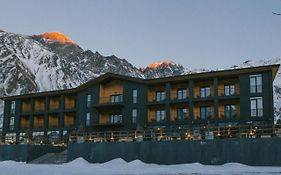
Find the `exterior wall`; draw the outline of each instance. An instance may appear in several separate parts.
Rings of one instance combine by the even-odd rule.
[[[6,133],[35,132],[43,132],[46,139],[49,131],[59,131],[62,138],[63,131],[82,130],[90,131],[109,130],[117,130],[138,129],[154,127],[177,127],[183,125],[204,125],[208,124],[217,125],[225,123],[233,123],[244,124],[248,122],[254,122],[273,123],[273,106],[272,75],[271,71],[266,72],[258,72],[252,74],[262,74],[262,93],[258,94],[250,94],[250,83],[249,74],[232,75],[208,78],[209,79],[195,79],[183,80],[155,83],[143,83],[126,80],[124,79],[120,80],[111,78],[81,90],[76,94],[59,94],[30,98],[16,99],[15,128],[12,132],[9,128],[10,110],[11,100],[6,100],[4,110],[4,134]],[[263,103],[264,117],[250,117],[250,97],[263,97]],[[228,103],[235,104],[239,113],[239,117],[228,119],[221,117],[223,106]],[[176,108],[180,106],[189,107],[189,113],[188,120],[180,121],[174,121]],[[225,84],[234,83],[238,93],[232,96],[222,96],[222,89]],[[123,95],[123,100],[117,103],[104,103],[99,99],[116,93]],[[210,105],[212,118],[204,120],[201,120],[196,117],[200,115],[200,106]],[[122,123],[117,125],[109,123],[109,114],[115,111],[120,111],[123,116]],[[166,120],[159,122],[150,119],[155,117],[155,109],[164,109],[166,112]],[[59,115],[59,126],[56,128],[49,128],[49,117],[53,115]],[[206,98],[200,97],[200,87],[210,85],[211,91],[211,96]],[[187,98],[182,100],[175,99],[178,87],[187,89]],[[40,116],[44,116],[44,128],[34,128],[34,119]],[[166,92],[166,97],[164,101],[159,102],[155,101],[155,93],[160,90]],[[132,124],[132,109],[137,109],[137,122]],[[71,117],[66,119],[66,116],[74,116],[74,126],[65,126],[65,122],[72,121]],[[138,93],[137,98],[137,103],[133,103],[133,89],[137,89]],[[90,112],[90,125],[86,127],[86,114]],[[87,107],[87,95],[92,95],[91,104]],[[20,121],[25,122],[25,126],[29,124],[30,128],[20,128]],[[69,97],[76,99],[76,104],[72,100],[68,101]],[[23,111],[22,106],[25,108],[31,108],[31,110]],[[59,100],[60,107],[56,109]],[[25,117],[22,121],[19,117]],[[34,110],[41,107],[41,110]],[[71,107],[63,107],[66,105]]]
[[[156,142],[152,141],[146,142],[120,142],[115,143],[111,142],[97,143],[88,143],[72,144],[68,146],[68,161],[81,157],[90,162],[99,163],[103,163],[116,158],[121,158],[127,161],[131,161],[138,159],[147,163],[168,164],[191,163],[198,162],[204,164],[216,165],[231,162],[236,162],[249,165],[258,166],[281,166],[281,147],[279,146],[281,143],[281,138],[272,138],[268,139],[245,139],[217,140],[191,141],[172,141]]]

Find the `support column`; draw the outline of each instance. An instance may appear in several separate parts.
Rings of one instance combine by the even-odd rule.
[[[165,109],[166,113],[166,121],[169,122],[170,120],[170,93],[171,85],[170,83],[166,83],[165,86],[166,98],[165,102],[165,106],[166,110]]]
[[[218,98],[218,78],[214,78],[213,82],[214,86],[214,119],[218,119],[219,118],[218,114],[219,116],[218,107],[218,103],[219,105]]]
[[[194,120],[193,115],[193,111],[194,107],[193,98],[194,94],[193,93],[193,84],[194,84],[193,80],[189,80],[188,83],[189,91],[189,95],[188,99],[190,100],[188,100],[189,106],[189,116],[191,121],[192,121]]]

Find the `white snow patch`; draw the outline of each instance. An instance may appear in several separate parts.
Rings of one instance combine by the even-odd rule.
[[[203,165],[199,163],[168,165],[147,164],[139,160],[136,160],[129,163],[121,159],[115,159],[111,161],[104,163],[100,163],[92,164],[81,158],[79,158],[68,163],[60,165],[46,165],[30,164],[22,163],[11,161],[6,161],[0,162],[0,170],[1,174],[10,175],[20,174],[23,175],[50,175],[48,174],[57,175],[79,175],[77,174],[86,175],[94,174],[101,175],[158,175],[186,175],[190,174],[213,175],[223,175],[227,174],[229,175],[264,174],[281,174],[281,167],[264,167],[258,166],[254,167],[236,163],[228,163],[223,165],[213,166],[207,165]]]

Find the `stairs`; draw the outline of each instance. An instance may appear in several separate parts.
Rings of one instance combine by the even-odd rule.
[[[56,153],[48,153],[44,155],[29,162],[31,164],[62,164],[67,162],[67,150],[62,151],[64,152]]]

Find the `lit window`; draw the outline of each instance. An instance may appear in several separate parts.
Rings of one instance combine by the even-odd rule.
[[[224,95],[226,96],[235,95],[235,85],[225,85],[224,88]]]
[[[260,74],[256,75],[250,75],[250,93],[262,93],[262,75]]]
[[[205,98],[211,96],[210,91],[210,87],[201,87],[200,90],[200,96],[201,98]]]
[[[137,103],[137,96],[138,92],[137,89],[133,89],[133,93],[132,91],[133,95],[133,103]]]
[[[136,123],[137,121],[137,109],[133,109],[132,112],[132,123]]]
[[[91,121],[90,123],[91,117],[90,113],[86,113],[86,126],[90,126],[90,125]]]
[[[251,103],[251,116],[254,117],[259,117],[263,116],[263,98],[261,97],[255,97],[250,99]]]
[[[91,106],[92,96],[93,95],[88,94],[87,97],[87,107],[90,107]]]
[[[166,111],[164,110],[156,110],[156,121],[159,122],[164,121],[166,117]]]

